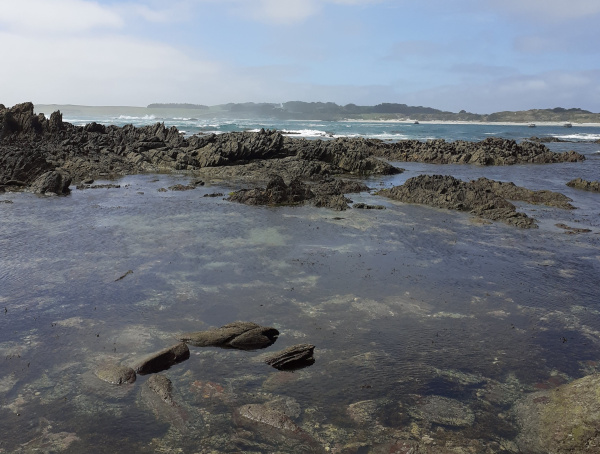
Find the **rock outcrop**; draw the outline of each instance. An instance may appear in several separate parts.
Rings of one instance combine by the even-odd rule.
[[[506,223],[523,228],[533,228],[537,227],[534,220],[523,213],[517,212],[513,204],[491,191],[488,186],[471,182],[467,183],[451,176],[435,175],[420,175],[420,176],[408,179],[403,185],[381,190],[378,194],[401,202],[423,204],[435,207],[469,212],[475,215],[492,220],[500,220]]]
[[[229,196],[228,200],[249,205],[267,205],[271,206],[282,205],[297,205],[314,198],[315,194],[303,183],[298,179],[293,179],[287,186],[281,176],[276,176],[269,181],[265,189],[258,188],[247,190],[240,190],[233,193]]]
[[[443,139],[429,140],[425,142],[414,140],[401,141],[376,148],[374,155],[393,161],[434,163],[439,164],[472,164],[488,166],[493,165],[508,165],[528,163],[540,163],[576,162],[585,160],[584,156],[573,151],[562,153],[552,152],[544,144],[526,141],[519,143],[513,140],[498,138],[488,138],[479,142],[458,141],[452,142],[447,142]]]
[[[237,321],[215,329],[184,334],[179,337],[181,341],[197,347],[203,347],[214,346],[224,348],[230,348],[244,350],[253,350],[265,348],[273,344],[279,335],[279,331],[271,327],[264,327],[252,322],[245,322]]]
[[[270,180],[265,188],[243,189],[231,194],[227,200],[252,205],[265,205],[269,206],[288,205],[298,205],[311,202],[314,206],[328,208],[340,211],[347,209],[352,201],[344,196],[344,194],[356,192],[369,191],[368,187],[362,183],[353,181],[324,179],[324,181],[308,185],[296,178],[292,179],[288,185],[281,176],[274,176]]]
[[[600,192],[600,181],[591,181],[585,180],[581,178],[577,178],[568,182],[566,186],[572,187],[578,189],[594,192]]]
[[[279,175],[287,181],[298,179],[305,181],[322,182],[334,176],[345,175],[367,176],[396,174],[402,171],[384,160],[441,163],[465,163],[485,165],[504,165],[522,163],[546,163],[584,160],[583,156],[574,152],[555,153],[539,143],[490,138],[481,142],[405,141],[390,143],[374,139],[342,138],[327,140],[310,140],[284,136],[279,131],[237,132],[218,134],[185,136],[174,127],[168,128],[161,123],[137,128],[131,125],[120,127],[91,123],[82,127],[63,122],[61,112],[53,112],[48,119],[42,114],[35,114],[33,103],[23,103],[10,108],[0,105],[0,186],[14,190],[30,186],[39,176],[52,171],[60,171],[66,181],[69,175],[75,184],[91,177],[157,172],[186,171],[207,178],[268,182],[271,175]],[[343,192],[337,191],[332,201],[311,189],[315,196],[315,206],[343,207]]]

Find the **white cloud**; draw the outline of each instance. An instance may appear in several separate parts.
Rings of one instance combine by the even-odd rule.
[[[149,42],[142,42],[120,36],[107,36],[76,39],[61,37],[51,40],[44,40],[8,33],[0,33],[0,43],[3,49],[3,67],[11,69],[0,73],[0,87],[11,87],[2,95],[11,97],[0,101],[5,104],[13,104],[29,100],[40,103],[64,103],[106,105],[120,105],[124,104],[145,105],[153,99],[168,99],[185,100],[203,91],[211,92],[218,83],[221,66],[213,62],[195,60],[170,46]]]
[[[81,32],[99,28],[118,28],[123,26],[123,19],[117,14],[93,2],[78,0],[20,0],[16,1],[10,0],[0,0],[0,25],[12,31],[22,31],[30,33],[38,33],[51,32],[68,33]]]

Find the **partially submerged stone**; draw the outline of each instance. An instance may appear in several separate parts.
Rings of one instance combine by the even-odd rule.
[[[266,359],[265,362],[275,368],[281,370],[293,370],[298,369],[312,365],[315,361],[313,355],[315,346],[311,344],[298,344],[273,354]]]
[[[264,327],[252,322],[244,322],[238,321],[210,330],[183,334],[180,338],[181,341],[200,347],[215,346],[225,348],[232,348],[244,350],[252,350],[265,348],[273,344],[277,339],[279,332],[277,329],[270,327]]]
[[[572,187],[578,189],[594,192],[600,192],[600,181],[591,181],[585,180],[581,178],[577,178],[568,182],[566,186]]]
[[[136,372],[130,367],[122,365],[112,364],[104,364],[96,369],[95,373],[98,378],[106,382],[117,385],[132,383],[136,381]]]
[[[162,350],[152,354],[138,362],[133,368],[138,374],[142,375],[159,372],[167,369],[176,364],[189,358],[190,354],[189,349],[186,344],[182,342],[171,347],[166,348]]]

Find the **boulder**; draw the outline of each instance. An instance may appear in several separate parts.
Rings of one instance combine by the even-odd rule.
[[[71,182],[71,177],[67,174],[58,170],[54,170],[45,173],[40,176],[31,184],[30,189],[33,192],[39,194],[49,194],[64,195],[70,193],[69,186]]]
[[[245,350],[253,350],[265,348],[273,344],[277,339],[279,332],[277,329],[270,327],[264,327],[252,322],[244,322],[238,321],[210,330],[183,334],[180,338],[181,341],[188,343],[194,346],[203,347],[212,346]]]
[[[186,344],[182,342],[154,353],[139,361],[132,367],[138,374],[143,375],[160,372],[167,369],[176,364],[188,359],[190,355],[189,349]]]

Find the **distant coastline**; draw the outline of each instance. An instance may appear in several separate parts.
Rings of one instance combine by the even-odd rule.
[[[519,125],[523,124],[556,126],[569,124],[581,126],[600,126],[600,113],[595,113],[577,108],[532,109],[524,111],[507,111],[488,114],[478,114],[461,111],[457,113],[444,111],[422,106],[408,106],[404,104],[380,104],[375,106],[339,105],[331,103],[288,102],[279,104],[269,103],[234,103],[212,106],[193,104],[181,104],[167,103],[144,106],[95,106],[48,104],[36,104],[37,112],[48,114],[57,110],[68,116],[79,115],[84,116],[107,115],[173,117],[216,118],[243,118],[293,120],[350,121],[418,122],[449,124],[496,124]]]

